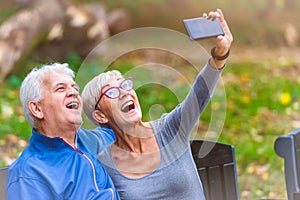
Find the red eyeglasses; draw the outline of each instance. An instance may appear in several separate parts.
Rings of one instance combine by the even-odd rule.
[[[120,85],[119,87],[111,87],[104,91],[100,96],[95,105],[95,110],[101,99],[104,95],[111,99],[114,99],[119,97],[120,95],[120,88],[124,90],[128,91],[132,89],[133,89],[133,82],[132,78],[128,78],[124,80],[123,80]]]

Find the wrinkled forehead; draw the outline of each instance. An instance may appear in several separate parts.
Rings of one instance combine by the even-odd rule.
[[[67,74],[62,72],[50,71],[46,73],[45,73],[42,79],[42,84],[46,87],[53,87],[58,84],[60,83],[71,84],[75,84],[75,82],[71,76]]]
[[[100,86],[101,84],[102,89],[106,87],[112,86],[116,86],[117,84],[117,87],[119,83],[123,80],[124,80],[124,77],[122,75],[116,74],[106,74],[108,75],[104,76],[102,80]]]

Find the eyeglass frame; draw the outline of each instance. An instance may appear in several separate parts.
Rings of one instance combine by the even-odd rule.
[[[130,77],[125,79],[120,83],[120,85],[118,87],[116,86],[111,87],[107,89],[103,92],[101,94],[95,105],[94,109],[96,109],[102,97],[105,96],[111,99],[115,99],[119,97],[121,93],[120,90],[120,88],[124,90],[129,91],[133,89],[134,87],[134,83],[132,78]],[[112,89],[114,88],[117,88],[118,89],[119,93],[119,95],[113,98],[108,96],[107,94],[106,96],[106,92],[107,92]],[[130,80],[132,83],[132,87],[129,89],[128,90],[121,87],[124,82]]]

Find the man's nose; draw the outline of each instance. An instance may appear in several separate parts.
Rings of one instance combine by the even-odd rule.
[[[68,91],[67,92],[68,96],[78,96],[79,94],[78,90],[72,87],[68,87]]]

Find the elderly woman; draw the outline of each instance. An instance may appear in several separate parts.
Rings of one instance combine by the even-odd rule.
[[[211,97],[214,89],[224,67],[228,56],[233,38],[222,13],[219,9],[217,11],[208,13],[208,17],[213,18],[218,18],[226,35],[216,37],[216,46],[212,51],[212,56],[208,61],[206,65],[198,75],[192,88],[185,100],[169,113],[164,115],[158,120],[147,122],[142,122],[142,115],[140,105],[136,94],[133,88],[133,80],[124,78],[119,72],[115,70],[103,73],[92,79],[85,87],[82,93],[84,111],[88,117],[94,124],[107,127],[113,129],[116,136],[116,141],[102,153],[98,152],[99,159],[102,161],[111,177],[120,195],[121,199],[129,200],[136,199],[151,199],[155,200],[160,199],[169,200],[179,199],[194,200],[205,199],[203,188],[196,169],[189,146],[189,142],[191,131]]]

